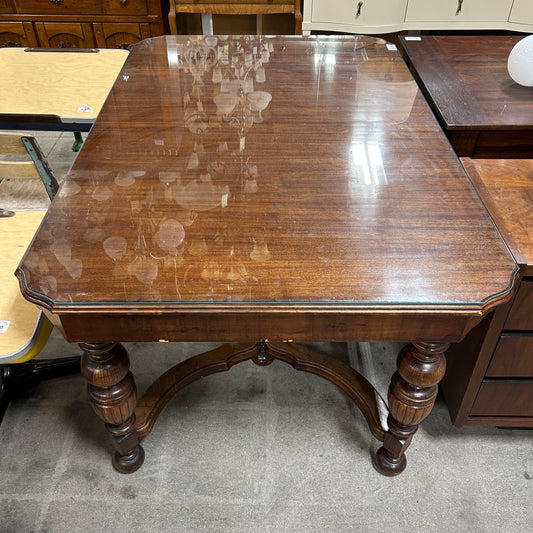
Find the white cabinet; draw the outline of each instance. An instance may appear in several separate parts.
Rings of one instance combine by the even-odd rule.
[[[453,23],[457,23],[466,22],[470,23],[490,21],[505,23],[508,20],[509,14],[514,0],[409,0],[405,21],[410,22],[432,22],[443,21]]]
[[[404,30],[473,30],[477,29],[510,30],[533,32],[533,0],[305,0],[302,29],[304,34],[309,34],[311,30],[374,34],[394,32]]]
[[[533,0],[515,0],[509,18],[509,22],[516,24],[526,24],[533,25]]]
[[[374,27],[395,25],[403,22],[407,5],[407,0],[328,0],[324,2],[316,1],[312,2],[312,11],[311,16],[313,21],[321,21],[333,24],[346,25],[350,25],[356,27]]]

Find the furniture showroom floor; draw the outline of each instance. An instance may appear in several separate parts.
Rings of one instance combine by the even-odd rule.
[[[445,404],[440,396],[432,413],[422,424],[408,454],[408,469],[396,478],[385,478],[373,469],[368,455],[378,444],[369,433],[364,419],[349,399],[331,383],[278,362],[263,368],[250,362],[196,382],[177,395],[161,415],[151,435],[143,442],[147,453],[143,468],[131,475],[118,474],[111,465],[111,442],[103,425],[92,410],[81,375],[42,383],[26,396],[13,400],[0,427],[0,533],[51,532],[257,532],[508,532],[530,532],[533,515],[533,431],[470,427],[462,429],[452,427]],[[377,344],[365,345],[321,344],[320,349],[359,366],[385,398],[399,345]],[[155,377],[180,360],[206,349],[206,344],[127,344],[140,395]],[[77,156],[71,151],[72,133],[34,132],[60,180]],[[51,357],[79,354],[77,346],[70,346],[55,333],[40,356]],[[150,368],[138,364],[144,357],[153,360]]]

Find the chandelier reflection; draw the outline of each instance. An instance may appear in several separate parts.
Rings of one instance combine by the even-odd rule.
[[[256,88],[256,84],[263,84],[266,80],[265,65],[274,49],[272,43],[266,42],[259,36],[244,36],[239,39],[230,39],[226,37],[206,36],[191,40],[178,50],[178,67],[191,74],[193,81],[191,92],[184,95],[185,122],[191,132],[198,134],[207,129],[209,122],[206,112],[204,76],[209,75],[214,88],[212,99],[222,120],[238,130],[240,151],[244,151],[246,133],[252,125],[264,121],[262,113],[270,104],[272,97],[271,93]]]

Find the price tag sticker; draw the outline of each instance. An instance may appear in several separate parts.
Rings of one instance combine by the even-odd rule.
[[[396,51],[397,49],[396,45],[389,43],[386,45],[388,50],[391,51]]]
[[[0,320],[0,333],[6,333],[9,327],[10,323],[10,321]]]
[[[417,36],[406,36],[403,38],[407,41],[420,41],[422,40],[421,37]]]
[[[77,112],[80,113],[89,113],[95,110],[94,109],[94,108],[86,104],[87,105],[85,105],[78,107]]]

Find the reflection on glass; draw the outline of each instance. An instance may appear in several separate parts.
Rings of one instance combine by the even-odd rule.
[[[105,220],[95,221],[99,227],[88,227],[84,234],[86,242],[98,244],[113,263],[112,276],[124,280],[124,290],[129,293],[130,279],[145,286],[144,297],[158,298],[158,288],[172,282],[175,296],[179,297],[189,281],[200,279],[209,284],[208,294],[215,298],[220,288],[217,283],[223,282],[225,291],[229,291],[234,284],[246,284],[250,278],[242,258],[258,262],[270,260],[270,252],[263,235],[258,238],[251,229],[246,248],[237,250],[227,237],[228,232],[225,211],[234,198],[260,192],[260,174],[246,149],[246,137],[252,127],[265,121],[265,112],[272,100],[272,94],[264,89],[268,79],[267,65],[274,50],[272,43],[261,37],[249,36],[238,38],[207,36],[190,39],[185,45],[169,40],[167,59],[169,68],[179,73],[176,84],[178,94],[176,116],[183,121],[184,132],[172,134],[178,139],[175,163],[180,167],[159,169],[155,186],[145,198],[133,196],[131,200],[131,222],[137,230],[136,242],[130,242],[118,231],[110,236],[105,230]],[[150,179],[150,172],[125,169],[109,177],[118,188],[134,187],[140,180]],[[97,202],[112,201],[113,189],[108,190],[96,183],[92,198]],[[206,235],[196,231],[196,223],[200,218],[204,224],[212,219],[215,232]],[[155,141],[156,146],[166,146],[162,136]],[[72,263],[62,251],[66,265]],[[210,256],[218,257],[217,261],[209,260]]]
[[[353,175],[357,182],[369,185],[380,185],[388,183],[379,143],[370,141],[365,142],[361,141],[357,141],[352,144],[351,148]]]
[[[392,58],[381,57],[369,59],[357,65],[356,96],[355,120],[370,122],[399,123],[407,121],[411,112],[418,89],[406,66],[401,59],[396,56]]]

